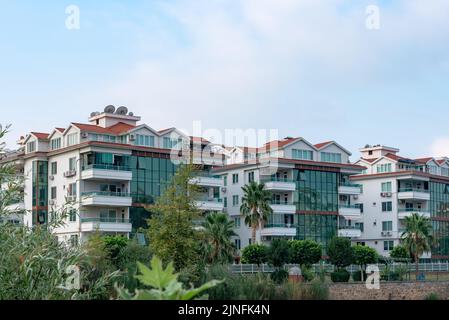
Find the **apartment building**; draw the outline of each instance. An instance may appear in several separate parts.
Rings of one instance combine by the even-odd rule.
[[[276,238],[295,239],[312,239],[326,246],[329,240],[336,235],[348,237],[359,236],[361,231],[357,222],[361,217],[360,208],[354,205],[354,200],[362,191],[359,185],[350,183],[349,177],[362,172],[366,168],[351,164],[349,160],[351,153],[336,142],[330,141],[314,145],[302,138],[288,137],[282,140],[269,142],[260,148],[251,148],[237,147],[229,149],[228,162],[225,166],[213,170],[214,174],[223,177],[224,187],[220,189],[220,196],[223,200],[225,210],[234,222],[237,236],[234,240],[238,250],[251,243],[251,230],[244,222],[244,218],[239,211],[243,194],[242,187],[252,181],[263,182],[266,189],[272,192],[272,207],[273,211],[263,229],[257,232],[257,241],[267,243]]]
[[[404,219],[413,213],[417,213],[430,218],[436,243],[431,253],[424,254],[421,258],[444,259],[449,259],[449,158],[432,158],[410,159],[398,155],[400,149],[379,145],[372,146],[368,145],[361,149],[361,158],[355,163],[366,168],[361,174],[351,177],[351,182],[363,185],[363,192],[355,203],[362,209],[362,232],[360,237],[353,239],[354,243],[364,244],[374,248],[383,256],[388,256],[393,247],[399,244],[404,228]]]
[[[189,162],[199,165],[203,173],[194,181],[202,187],[202,194],[198,202],[200,209],[206,211],[223,211],[223,204],[218,198],[223,182],[207,174],[213,166],[223,166],[225,155],[211,151],[210,142],[202,138],[187,136],[175,128],[157,131],[145,124],[137,124],[142,119],[122,107],[116,109],[112,106],[107,106],[103,112],[95,112],[90,115],[88,123],[72,123],[66,127],[56,128],[48,133],[32,132],[19,140],[20,149],[12,155],[4,157],[0,163],[14,163],[18,173],[24,175],[24,198],[12,205],[24,208],[27,212],[22,222],[28,226],[47,223],[53,214],[67,206],[69,213],[64,225],[53,230],[61,241],[82,242],[97,230],[105,234],[119,234],[128,236],[137,232],[139,228],[145,226],[149,213],[143,206],[152,203],[160,196],[175,173],[180,162]]]

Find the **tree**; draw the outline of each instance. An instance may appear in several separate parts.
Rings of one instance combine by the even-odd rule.
[[[234,226],[233,222],[229,220],[227,214],[221,213],[214,213],[207,216],[205,221],[202,225],[204,229],[204,234],[203,245],[206,258],[206,261],[211,264],[219,263],[223,264],[231,262],[234,256],[236,250],[234,245],[231,241],[231,237],[236,235],[233,230]]]
[[[327,253],[329,257],[330,262],[335,265],[337,269],[341,269],[350,265],[353,261],[353,253],[354,255],[353,249],[351,246],[351,242],[349,239],[341,237],[333,237],[329,243]]]
[[[268,263],[277,269],[271,274],[273,280],[279,283],[285,280],[288,276],[288,272],[282,268],[289,261],[290,257],[289,258],[290,249],[288,241],[284,239],[276,239],[272,241],[270,247],[268,248],[267,257]]]
[[[257,230],[262,228],[264,223],[268,220],[268,216],[273,212],[270,204],[272,197],[271,192],[264,189],[264,184],[253,181],[253,182],[242,187],[244,194],[242,198],[242,203],[240,208],[240,212],[244,215],[245,219],[245,224],[252,228],[252,243],[256,243],[256,234]]]
[[[268,249],[265,245],[259,244],[253,244],[245,247],[242,251],[242,263],[256,264],[259,266],[267,261],[267,255]]]
[[[394,260],[399,261],[405,261],[410,259],[410,254],[407,249],[404,245],[396,245],[398,246],[394,246],[390,253],[390,257]]]
[[[378,259],[378,255],[375,249],[365,246],[357,245],[353,247],[354,261],[354,263],[360,266],[362,270],[361,271],[361,279],[363,282],[364,278],[364,273],[368,264],[376,263]]]
[[[155,205],[146,206],[147,210],[152,212],[152,216],[148,221],[149,228],[147,232],[150,244],[151,251],[165,263],[172,261],[176,272],[197,263],[200,257],[199,248],[200,241],[199,234],[194,228],[193,221],[200,217],[200,212],[197,208],[195,202],[198,195],[199,189],[197,185],[190,183],[195,171],[194,165],[181,165],[164,193],[157,201]]]
[[[432,226],[429,219],[417,213],[414,213],[410,216],[405,218],[405,232],[402,234],[401,239],[403,244],[408,251],[410,255],[414,258],[415,266],[415,272],[416,278],[418,278],[419,268],[419,257],[425,252],[430,251],[433,243]]]
[[[105,244],[105,249],[108,253],[112,262],[116,265],[117,265],[117,258],[120,252],[123,248],[127,246],[128,242],[128,239],[122,236],[118,235],[119,236],[105,236],[104,235],[103,240]]]
[[[178,275],[174,271],[173,264],[170,262],[164,270],[161,259],[153,257],[151,261],[151,269],[139,262],[137,262],[141,275],[135,277],[144,285],[152,289],[141,290],[137,289],[133,295],[123,288],[116,288],[118,293],[119,299],[126,300],[191,300],[197,297],[203,292],[221,283],[222,281],[213,280],[208,282],[197,288],[192,288],[188,290],[184,289],[182,283],[178,281]],[[205,296],[199,298],[203,298],[207,297]]]
[[[294,240],[290,242],[290,252],[291,262],[309,267],[313,264],[317,263],[321,260],[322,254],[322,249],[321,245],[316,242],[312,240]]]

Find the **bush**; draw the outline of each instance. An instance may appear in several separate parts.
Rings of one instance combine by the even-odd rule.
[[[344,269],[340,269],[331,273],[331,280],[334,282],[348,282],[350,278],[350,273],[346,270]]]
[[[394,246],[393,250],[390,252],[390,256],[393,260],[398,261],[402,261],[410,259],[410,255],[407,249],[402,245],[396,245],[398,246]]]
[[[277,294],[276,299],[287,300],[327,300],[329,296],[328,286],[323,282],[318,279],[314,279],[311,283],[306,283],[286,282],[280,287]]]
[[[259,265],[267,262],[267,247],[263,245],[259,244],[252,244],[254,245],[249,245],[242,250],[242,263],[255,264]]]
[[[288,262],[290,258],[289,256],[290,252],[290,247],[288,241],[283,239],[276,239],[272,241],[270,246],[267,251],[267,259],[268,263],[278,269],[283,268],[284,264]]]
[[[339,269],[346,267],[353,263],[353,256],[354,252],[349,239],[340,237],[335,237],[329,242],[327,251],[329,258],[330,262],[336,266]]]
[[[289,274],[286,270],[282,269],[278,269],[273,272],[272,272],[270,276],[273,281],[278,284],[280,284],[284,282],[288,279],[289,275]]]
[[[359,282],[362,281],[362,272],[363,274],[363,280],[365,281],[367,279],[367,275],[365,271],[357,271],[352,273],[352,278],[355,282]]]
[[[427,295],[426,295],[424,299],[425,300],[441,300],[438,294],[436,293],[431,293]]]
[[[298,264],[308,266],[319,262],[321,258],[322,254],[322,249],[321,245],[314,241],[310,240],[294,240],[290,242],[290,258],[291,256],[290,262]]]
[[[302,266],[301,269],[302,275],[304,279],[304,281],[308,282],[312,281],[315,277],[315,275],[311,269],[305,266]]]
[[[327,285],[323,282],[317,279],[312,281],[308,287],[307,294],[305,300],[327,300],[329,297],[329,290]]]

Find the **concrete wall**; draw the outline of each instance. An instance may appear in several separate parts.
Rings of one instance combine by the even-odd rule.
[[[358,284],[350,283],[335,283],[329,285],[329,299],[332,300],[422,300],[431,293],[436,293],[440,299],[449,299],[449,281],[439,282],[400,282],[380,283],[380,289],[368,290],[363,282]]]

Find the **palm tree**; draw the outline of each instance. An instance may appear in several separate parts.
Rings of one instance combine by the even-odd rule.
[[[268,216],[273,212],[270,204],[272,197],[271,192],[264,189],[264,184],[253,181],[241,188],[244,192],[244,195],[242,199],[242,203],[240,208],[240,212],[244,215],[245,219],[245,224],[252,228],[252,243],[256,243],[256,231],[262,228],[264,223],[268,220]]]
[[[430,251],[433,244],[432,225],[431,227],[430,219],[416,213],[414,213],[405,219],[405,232],[402,234],[401,239],[404,245],[407,249],[409,251],[410,255],[414,257],[416,278],[418,277],[419,267],[419,258],[425,251]]]
[[[203,247],[205,251],[205,255],[208,263],[229,263],[233,259],[235,251],[235,247],[231,241],[231,237],[236,235],[233,230],[235,224],[230,220],[229,220],[227,215],[223,213],[212,213],[214,214],[207,215],[205,220],[202,225],[204,232],[204,238]]]

